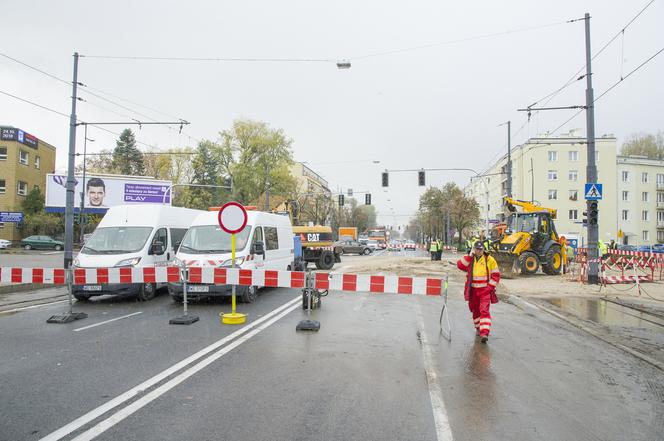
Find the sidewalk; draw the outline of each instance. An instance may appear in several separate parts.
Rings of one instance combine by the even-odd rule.
[[[35,288],[25,291],[0,293],[0,312],[32,305],[67,299],[67,288],[62,286],[54,287],[51,286],[42,288],[35,284]],[[0,285],[0,288],[6,287],[10,285]]]

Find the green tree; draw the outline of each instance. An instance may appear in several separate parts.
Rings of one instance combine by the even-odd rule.
[[[651,159],[664,159],[664,132],[659,131],[656,135],[650,134],[632,134],[623,144],[621,148],[621,155],[626,156],[645,156]]]
[[[27,214],[43,213],[45,203],[44,196],[41,191],[38,187],[34,187],[26,196],[22,202],[22,211]]]
[[[191,161],[192,169],[191,183],[201,185],[223,185],[223,179],[221,179],[221,162],[218,153],[220,146],[211,141],[204,140],[200,142]],[[228,192],[221,189],[215,188],[197,187],[193,186],[187,189],[188,199],[188,206],[194,208],[205,209],[209,207],[218,205],[223,201],[228,198]]]
[[[116,146],[113,152],[112,159],[112,166],[115,172],[127,175],[135,175],[142,176],[145,171],[143,155],[136,146],[136,139],[131,129],[124,129],[119,138],[116,142]]]

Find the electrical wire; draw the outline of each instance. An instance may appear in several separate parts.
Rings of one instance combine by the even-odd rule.
[[[310,62],[315,63],[335,63],[339,60],[325,59],[316,59],[280,58],[240,58],[194,57],[174,57],[142,56],[122,56],[100,55],[85,55],[81,54],[80,57],[99,59],[122,60],[162,61],[197,61],[232,62],[287,62],[306,63]]]
[[[70,116],[66,114],[53,109],[34,102],[17,96],[4,91],[0,90],[0,93],[21,101],[32,105],[56,114],[69,118]]]
[[[566,21],[522,28],[514,30],[509,30],[464,38],[445,41],[415,46],[399,49],[390,50],[357,56],[350,57],[350,60],[359,60],[376,57],[412,51],[447,45],[496,37],[542,29],[544,28],[558,26],[569,22]]]

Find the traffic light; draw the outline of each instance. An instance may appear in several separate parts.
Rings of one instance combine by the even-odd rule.
[[[371,195],[370,193],[366,193],[365,196],[365,205],[371,205]]]
[[[382,186],[384,187],[388,187],[389,183],[389,181],[388,172],[383,172],[382,175]]]
[[[343,194],[339,194],[338,198],[338,202],[339,206],[344,206],[344,196]]]
[[[418,185],[421,186],[425,186],[425,172],[424,170],[420,170],[419,172],[418,170]]]
[[[598,202],[596,201],[589,201],[588,206],[588,224],[591,225],[597,225],[598,223]]]

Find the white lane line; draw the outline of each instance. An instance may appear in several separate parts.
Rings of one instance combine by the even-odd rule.
[[[90,441],[117,424],[192,376],[237,347],[244,343],[288,314],[299,307],[299,302],[291,306],[270,320],[211,355],[203,360],[192,366],[169,381],[132,403],[121,409],[103,421],[73,439],[72,441]]]
[[[257,326],[286,309],[301,302],[301,296],[297,296],[292,300],[277,308],[262,317],[199,351],[131,389],[83,415],[70,423],[44,437],[39,441],[56,441],[61,439],[84,426],[109,411],[129,400],[162,381],[166,378],[177,372],[253,328]]]
[[[60,251],[54,251],[52,252],[48,252],[40,253],[43,255],[53,255],[63,253]]]
[[[437,437],[437,441],[453,441],[453,437],[438,378],[435,368],[434,359],[425,330],[423,317],[420,303],[418,300],[417,305],[417,316],[424,366],[430,399],[432,407]]]
[[[142,310],[134,313],[119,317],[118,317],[97,323],[83,327],[79,328],[73,329],[74,332],[76,332],[92,328],[109,323],[127,318],[138,315],[138,314],[142,314]]]
[[[8,310],[2,310],[1,309],[0,314],[11,313],[20,311],[30,309],[52,305],[68,302],[68,300],[59,300],[61,301],[57,301],[34,305],[22,307]]]

